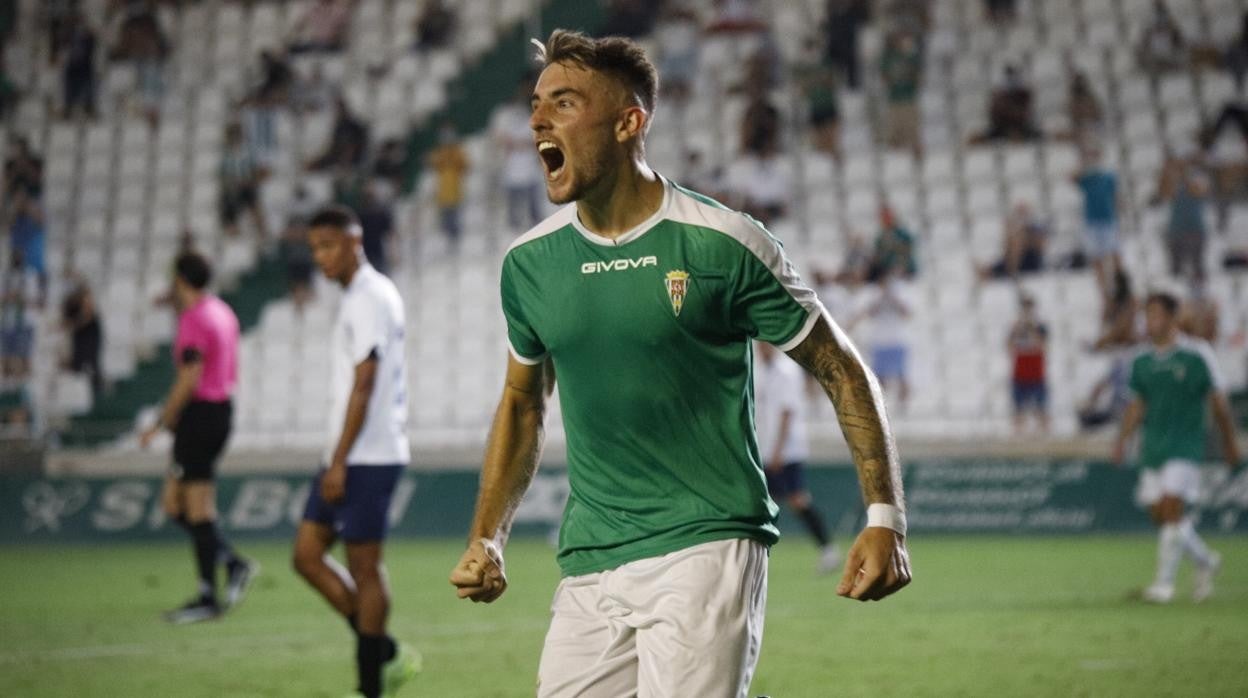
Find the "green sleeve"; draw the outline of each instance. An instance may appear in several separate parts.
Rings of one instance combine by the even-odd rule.
[[[734,327],[749,336],[775,345],[785,352],[802,341],[823,309],[815,294],[802,280],[777,241],[764,233],[764,237],[756,237],[753,244],[741,250],[742,258],[732,286],[730,313]]]
[[[527,316],[525,298],[535,298],[537,292],[534,286],[534,280],[517,267],[513,255],[509,254],[504,261],[500,283],[502,307],[506,322],[509,345],[513,355],[520,363],[533,364],[540,363],[546,356],[547,350]]]
[[[1139,365],[1139,358],[1132,361],[1129,370],[1129,375],[1128,386],[1131,393],[1142,399],[1146,396],[1143,383],[1141,379]]]

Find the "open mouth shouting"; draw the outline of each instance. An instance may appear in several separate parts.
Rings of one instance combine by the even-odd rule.
[[[565,156],[562,150],[553,141],[547,140],[541,140],[537,142],[538,152],[545,168],[546,178],[548,182],[553,182],[559,178],[564,171],[565,161]]]

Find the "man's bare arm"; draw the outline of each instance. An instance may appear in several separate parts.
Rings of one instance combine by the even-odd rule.
[[[375,356],[371,356],[355,366],[353,373],[353,383],[349,398],[342,431],[331,458],[330,466],[333,467],[338,464],[345,466],[347,458],[359,435],[367,418],[368,408],[376,382],[376,377],[379,361]]]
[[[199,382],[203,369],[203,361],[191,361],[183,363],[178,369],[175,380],[165,401],[158,424],[163,427],[171,430],[175,428],[179,420],[182,411],[190,400],[195,389]]]
[[[139,443],[142,448],[147,448],[161,429],[174,430],[179,422],[182,411],[190,400],[202,375],[203,367],[202,360],[183,361],[178,367],[174,382],[165,400],[160,415],[155,423],[140,434]]]
[[[544,423],[547,398],[553,385],[546,380],[549,370],[546,364],[532,366],[523,364],[509,357],[504,389],[488,436],[475,512],[470,533],[470,540],[486,538],[501,546],[506,542],[516,510],[536,471],[544,440]]]
[[[885,411],[882,391],[873,373],[869,370],[844,332],[829,318],[825,316],[818,320],[805,340],[787,354],[816,379],[833,403],[843,433],[859,475],[864,501],[868,504],[881,503],[904,508],[900,463]]]
[[[468,547],[450,575],[450,583],[455,586],[459,597],[489,603],[501,596],[507,586],[502,551],[506,543],[517,509],[535,474],[543,445],[546,402],[554,383],[553,369],[549,361],[541,365],[525,365],[509,357],[504,389],[488,438],[474,515],[469,534]]]
[[[1115,442],[1112,460],[1117,465],[1122,465],[1125,460],[1126,443],[1134,433],[1143,419],[1146,406],[1138,396],[1131,399],[1124,411],[1118,437]]]
[[[847,554],[844,575],[835,590],[838,595],[862,601],[880,600],[906,586],[912,578],[905,538],[904,502],[900,464],[885,412],[882,392],[877,380],[863,362],[847,336],[830,318],[825,315],[818,319],[807,337],[787,354],[808,371],[822,386],[832,402],[856,467],[864,500],[868,506],[868,526],[860,533]]]

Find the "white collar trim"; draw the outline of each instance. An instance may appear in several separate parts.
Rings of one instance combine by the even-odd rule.
[[[663,199],[659,207],[649,218],[630,230],[614,238],[610,238],[596,234],[585,227],[577,213],[572,216],[572,226],[588,241],[599,246],[610,247],[618,247],[631,242],[641,237],[652,229],[660,222],[665,219],[672,199],[672,185],[666,178],[656,173],[664,187]]]

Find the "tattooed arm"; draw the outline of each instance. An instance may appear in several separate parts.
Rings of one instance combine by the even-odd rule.
[[[904,501],[899,458],[886,416],[882,392],[874,375],[864,363],[847,336],[828,316],[824,314],[800,344],[788,352],[789,356],[815,378],[832,401],[843,433],[856,466],[865,505],[882,504],[904,510]],[[861,600],[878,600],[909,584],[911,576],[904,535],[890,528],[869,525],[859,536],[848,554],[844,577],[836,589],[838,594]]]

